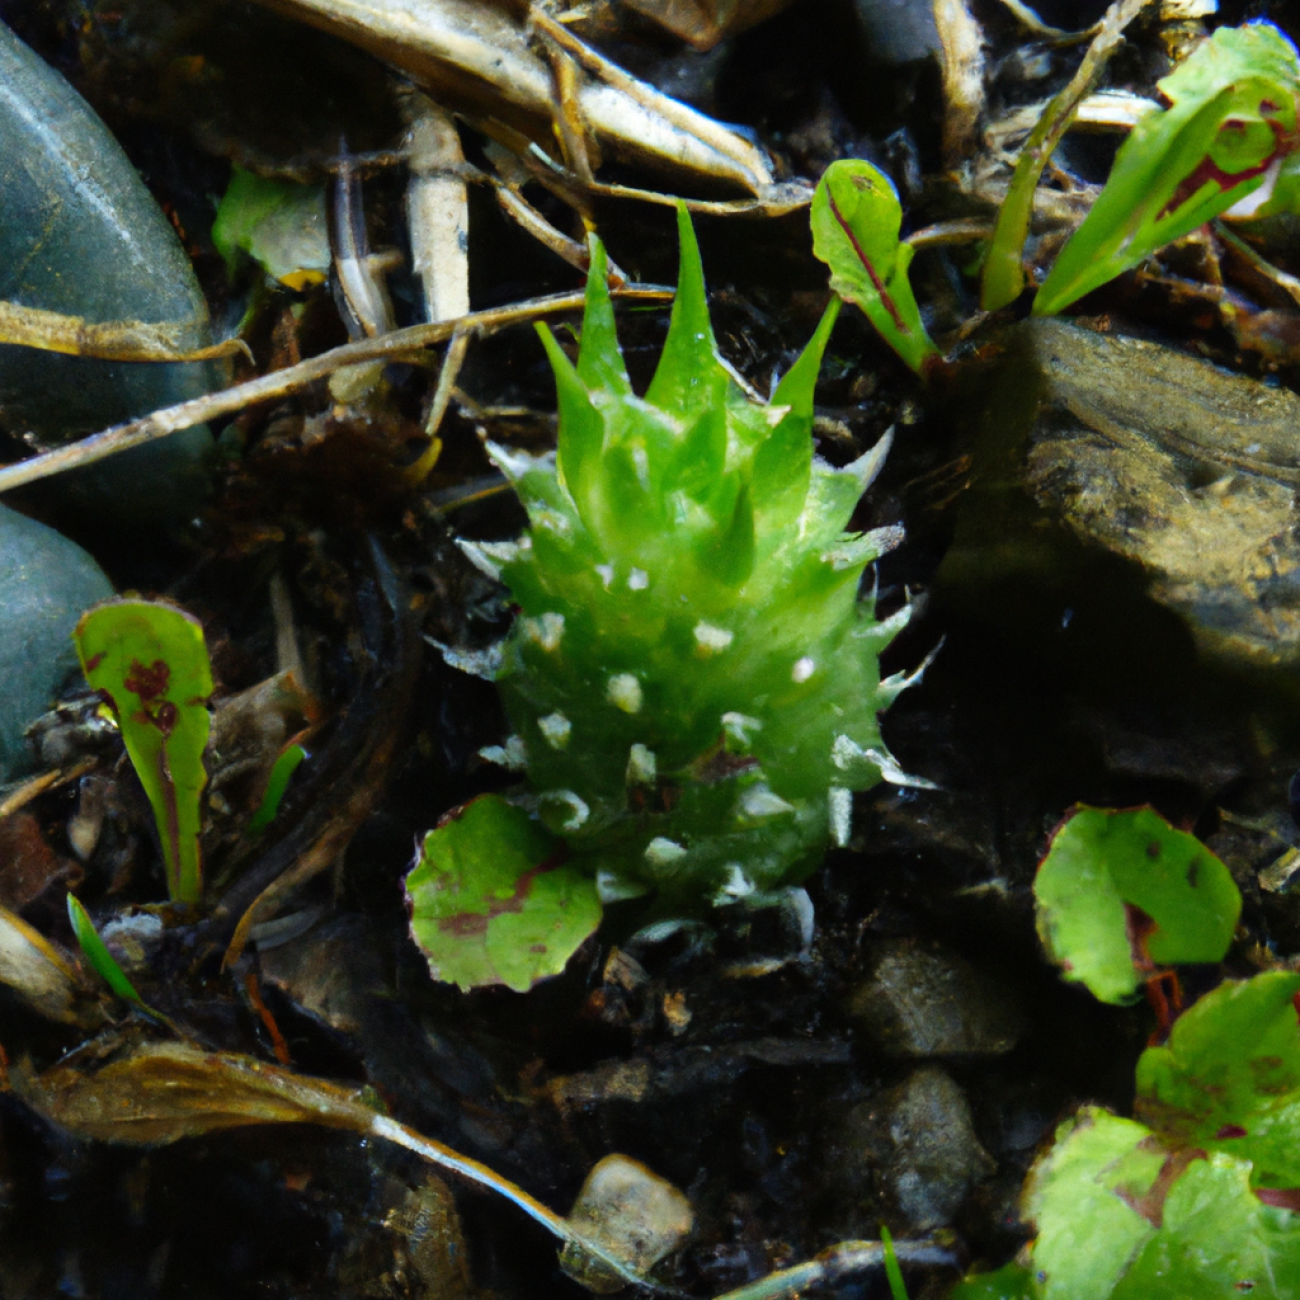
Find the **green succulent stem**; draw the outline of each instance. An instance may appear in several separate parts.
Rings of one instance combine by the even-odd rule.
[[[860,591],[864,569],[902,537],[897,528],[849,532],[850,519],[884,459],[890,436],[848,466],[832,467],[813,453],[814,384],[841,302],[833,299],[809,343],[766,403],[751,399],[716,351],[695,232],[680,208],[681,273],[663,353],[644,397],[634,392],[618,344],[603,247],[594,236],[577,364],[545,326],[538,330],[555,375],[559,415],[557,450],[545,457],[488,447],[527,509],[529,528],[515,543],[459,543],[472,561],[504,582],[519,610],[496,678],[514,734],[483,754],[527,775],[527,789],[511,802],[490,794],[452,812],[426,837],[407,883],[414,937],[436,977],[469,988],[498,983],[521,991],[559,970],[600,921],[601,904],[650,895],[642,921],[677,921],[729,904],[771,905],[817,870],[828,845],[848,843],[853,794],[882,780],[926,785],[904,775],[883,744],[877,715],[920,673],[880,680],[879,654],[908,619],[908,607],[881,622]]]
[[[680,210],[680,281],[663,354],[644,398],[634,394],[618,344],[602,246],[593,236],[585,312],[576,366],[544,325],[538,330],[555,374],[559,409],[559,444],[554,458],[490,449],[527,508],[530,529],[515,545],[466,548],[496,567],[519,607],[498,681],[541,822],[567,842],[572,861],[598,880],[604,900],[655,892],[659,912],[681,916],[735,900],[769,901],[816,869],[828,844],[847,839],[852,793],[898,773],[881,740],[878,716],[898,687],[879,680],[878,655],[907,617],[877,622],[872,599],[858,595],[863,570],[898,538],[897,530],[846,531],[859,499],[882,462],[884,443],[842,469],[814,457],[811,433],[815,379],[840,304],[833,300],[809,344],[766,404],[750,400],[716,352],[695,232]]]

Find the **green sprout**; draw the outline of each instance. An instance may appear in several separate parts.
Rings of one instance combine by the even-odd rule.
[[[1146,1048],[1136,1066],[1134,1119],[1088,1105],[1063,1123],[1027,1178],[1020,1210],[1037,1235],[1017,1260],[994,1272],[970,1275],[953,1294],[953,1300],[1183,1300],[1244,1294],[1282,1300],[1300,1293],[1300,1037],[1297,1027],[1300,975],[1275,969],[1246,980],[1226,980],[1175,1020],[1166,1043]],[[1242,901],[1225,868],[1204,848],[1148,811],[1112,813],[1085,808],[1065,824],[1040,872],[1052,871],[1050,938],[1058,962],[1090,961],[1089,943],[1112,948],[1117,932],[1135,933],[1131,918],[1103,920],[1117,902],[1139,899],[1142,914],[1155,923],[1145,946],[1164,961],[1218,961],[1225,953]],[[1101,995],[1115,991],[1115,974],[1070,971]]]
[[[73,635],[86,679],[112,709],[129,756],[153,810],[161,844],[169,895],[175,901],[193,904],[202,900],[202,879],[199,844],[202,793],[208,778],[202,762],[211,723],[206,704],[213,690],[212,672],[200,622],[175,606],[135,599],[120,599],[102,603],[81,616]]]
[[[539,836],[531,852],[517,853],[524,826],[510,828],[510,852],[522,873],[492,885],[497,920],[484,922],[482,905],[451,913],[445,897],[433,922],[441,941],[434,972],[445,967],[449,938],[460,932],[481,951],[484,928],[545,905],[541,886],[558,864],[593,883],[602,902],[651,895],[646,918],[677,921],[732,903],[775,904],[818,868],[828,844],[848,842],[853,794],[884,779],[909,783],[881,741],[878,714],[914,677],[879,678],[878,654],[907,620],[907,608],[882,623],[859,591],[864,568],[900,539],[899,530],[845,531],[884,456],[886,441],[843,469],[814,457],[811,435],[814,382],[839,303],[835,302],[768,404],[749,399],[716,351],[695,235],[680,211],[681,275],[664,352],[644,398],[633,393],[618,345],[602,247],[594,240],[577,368],[546,329],[541,334],[556,377],[560,424],[557,456],[534,457],[498,447],[490,450],[527,508],[531,529],[515,543],[461,543],[470,558],[504,582],[521,611],[506,643],[498,683],[514,735],[492,757],[528,774],[527,817]],[[503,836],[504,813],[477,804],[426,838],[422,861],[408,881],[416,940],[427,945],[429,864],[449,860],[439,846],[473,817],[488,844]],[[551,970],[581,942],[580,926],[566,926],[545,941]]]
[[[1108,181],[1082,224],[1065,246],[1034,299],[1034,314],[1052,315],[1223,213],[1252,218],[1300,210],[1300,59],[1292,42],[1271,23],[1253,22],[1237,28],[1221,28],[1157,84],[1169,107],[1143,115],[1119,151]],[[833,290],[861,307],[891,347],[916,371],[924,375],[940,355],[926,334],[906,276],[914,249],[899,237],[902,211],[891,181],[863,160],[842,160],[829,166],[813,198],[811,214],[815,254],[831,267]],[[1013,302],[1024,288],[1023,249],[1029,229],[1034,193],[1047,161],[1075,115],[1092,77],[1079,76],[1048,106],[1025,145],[984,260],[982,306],[990,312]],[[1121,33],[1116,26],[1106,47],[1079,71],[1095,75]]]
[[[891,1234],[887,1226],[881,1224],[880,1231],[886,1276],[892,1300],[909,1300],[904,1279],[897,1257]]]
[[[815,190],[810,213],[815,255],[831,268],[831,288],[842,298],[859,306],[885,340],[911,369],[923,375],[941,356],[925,329],[907,274],[915,250],[899,237],[903,211],[893,184],[885,174],[865,160],[841,160],[830,164]]]
[[[299,743],[289,743],[278,756],[273,765],[261,800],[245,829],[245,834],[251,838],[259,836],[275,818],[293,775],[304,760],[309,757],[307,750]]]
[[[1271,23],[1251,23],[1239,28],[1221,28],[1157,85],[1170,107],[1144,115],[1119,151],[1104,190],[1055,263],[1034,302],[1034,314],[1054,313],[1269,185],[1297,148],[1297,98],[1300,94],[1300,65],[1294,45]]]
[[[144,1010],[149,1011],[139,994],[97,931],[83,904],[70,892],[67,896],[67,910],[74,934],[83,953],[91,966],[104,980],[116,995],[135,1004]]]

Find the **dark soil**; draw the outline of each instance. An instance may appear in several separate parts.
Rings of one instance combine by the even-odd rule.
[[[482,648],[509,626],[506,602],[451,541],[516,536],[522,512],[504,493],[448,508],[490,468],[477,433],[536,446],[553,437],[551,376],[531,328],[511,330],[473,348],[459,387],[482,408],[516,408],[511,416],[452,409],[441,433],[447,448],[425,493],[394,487],[393,447],[417,438],[428,375],[397,366],[388,429],[328,422],[324,391],[242,415],[217,433],[232,453],[202,524],[184,539],[99,537],[94,549],[119,588],[168,593],[205,620],[222,694],[253,686],[276,667],[266,581],[283,571],[334,717],[275,831],[229,897],[249,902],[361,787],[374,796],[344,859],[294,900],[322,914],[308,934],[259,958],[263,995],[298,1071],[373,1088],[393,1114],[566,1210],[591,1165],[613,1150],[637,1158],[687,1192],[699,1217],[696,1235],[665,1280],[694,1296],[718,1295],[845,1239],[950,1228],[958,1259],[1004,1263],[1024,1240],[1015,1198],[1038,1146],[1081,1101],[1128,1107],[1133,1066],[1154,1025],[1149,1008],[1109,1009],[1060,981],[1038,949],[1030,884],[1050,833],[1073,803],[1153,806],[1215,845],[1242,883],[1248,910],[1229,968],[1243,974],[1259,947],[1296,951],[1300,922],[1283,895],[1260,895],[1255,873],[1280,851],[1300,733],[1270,682],[1231,680],[1200,661],[1186,631],[1119,572],[1092,571],[1087,590],[1005,588],[972,604],[934,586],[966,492],[963,410],[947,388],[924,389],[853,310],[843,314],[818,394],[819,453],[843,464],[896,425],[895,452],[860,509],[861,524],[903,523],[909,540],[878,566],[882,610],[913,600],[917,616],[886,654],[885,672],[911,668],[942,640],[937,662],[888,714],[885,737],[904,768],[937,782],[935,792],[881,787],[858,800],[853,841],[808,882],[818,929],[807,953],[781,913],[721,917],[716,930],[646,943],[618,907],[562,974],[525,995],[436,985],[408,936],[401,884],[417,838],[457,803],[507,780],[476,756],[505,733],[493,687],[446,666],[428,641]],[[230,1131],[146,1151],[73,1140],[9,1095],[0,1096],[0,1297],[419,1296],[435,1287],[384,1223],[425,1171],[414,1158],[338,1132],[286,1126]],[[209,232],[232,162],[319,178],[344,134],[355,153],[395,148],[401,137],[384,69],[348,46],[238,1],[78,3],[2,0],[0,16],[91,99],[184,232],[219,326],[233,327],[247,306],[248,282],[228,281]],[[913,229],[953,212],[931,182],[939,173],[939,79],[932,64],[888,68],[870,60],[849,0],[803,0],[708,55],[689,54],[644,23],[611,52],[727,121],[751,127],[796,175],[814,177],[836,156],[868,156],[896,174]],[[888,1159],[858,1146],[862,1104],[886,1100],[919,1063],[883,1054],[849,1009],[881,943],[900,937],[964,958],[992,985],[1007,986],[1026,1027],[1012,1052],[941,1059],[970,1102],[976,1135],[997,1169],[972,1183],[945,1224],[917,1223],[889,1192]],[[727,358],[761,389],[805,342],[828,296],[803,213],[776,220],[698,219],[718,339]],[[215,1047],[275,1059],[266,1023],[217,964],[229,927],[205,921],[164,948],[142,993]],[[504,1298],[587,1294],[559,1271],[549,1237],[497,1197],[455,1184],[476,1287]],[[576,286],[579,276],[504,218],[486,191],[471,197],[471,300],[478,309]],[[613,258],[640,281],[671,284],[676,262],[670,210],[608,201],[594,211]],[[1151,289],[1122,284],[1086,306],[1256,374],[1263,366]],[[977,309],[968,248],[918,255],[915,280],[941,342]],[[93,863],[81,896],[103,912],[160,898],[162,876],[138,805],[139,852],[117,876]],[[260,366],[272,361],[285,311],[302,301],[297,344],[307,354],[344,341],[328,291],[273,301],[252,341]],[[10,1062],[48,1066],[78,1042],[0,991],[0,1040]],[[373,243],[404,247],[402,167],[370,170],[364,191]],[[667,310],[625,312],[619,324],[634,382],[644,382],[666,331]],[[1149,31],[1114,65],[1112,81],[1149,93],[1161,56]],[[978,0],[992,68],[1023,39],[1001,4]],[[994,80],[992,108],[1041,99],[1067,76],[1075,55],[1056,53],[1050,78],[1031,88]],[[61,855],[75,796],[64,790],[35,804],[41,835]],[[23,910],[32,925],[71,945],[58,890]],[[1300,36],[1291,6],[1224,3],[1221,22],[1266,16]],[[203,58],[203,94],[180,95],[167,74],[182,58]],[[415,284],[402,272],[391,281],[400,324],[415,319]],[[942,1296],[956,1274],[914,1272],[913,1296]],[[1100,180],[1107,158],[1081,146],[1063,162]],[[1076,24],[1085,6],[1041,3],[1044,20]],[[560,228],[576,222],[556,199],[529,194]],[[888,1294],[881,1277],[843,1287],[863,1300]]]

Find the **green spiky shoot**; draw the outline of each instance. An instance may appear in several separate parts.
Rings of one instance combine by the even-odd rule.
[[[827,845],[848,841],[852,793],[886,779],[906,781],[883,745],[877,717],[908,679],[879,680],[878,654],[906,620],[907,610],[882,623],[858,592],[864,568],[900,539],[898,529],[846,533],[850,517],[884,457],[888,439],[847,467],[834,468],[812,455],[814,381],[840,304],[832,302],[808,346],[765,405],[748,398],[716,350],[695,234],[682,209],[680,280],[663,355],[645,397],[635,396],[618,345],[602,247],[595,238],[576,369],[547,328],[538,328],[556,377],[560,429],[556,456],[536,458],[493,446],[492,455],[526,506],[531,528],[516,544],[461,544],[505,582],[520,610],[497,678],[515,734],[501,753],[525,764],[540,817],[597,880],[604,900],[656,892],[660,915],[686,915],[735,900],[770,901],[817,869]]]

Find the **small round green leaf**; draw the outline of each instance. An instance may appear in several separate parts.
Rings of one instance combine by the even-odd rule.
[[[1023,1212],[1038,1226],[1039,1236],[1034,1249],[1034,1271],[1045,1278],[1042,1300],[1107,1300],[1128,1265],[1157,1230],[1135,1207],[1157,1180],[1165,1153],[1144,1149],[1149,1132],[1142,1124],[1087,1106],[1058,1128],[1054,1145],[1032,1168],[1023,1199]]]
[[[489,794],[464,806],[426,836],[420,860],[406,879],[413,937],[426,956],[433,976],[467,990],[497,983],[524,992],[540,979],[560,972],[571,955],[600,922],[601,910],[594,882],[563,863],[563,845],[525,811]]]
[[[1135,964],[1135,945],[1155,964],[1218,962],[1225,955],[1240,915],[1241,897],[1224,864],[1192,835],[1176,830],[1150,808],[1118,812],[1082,807],[1058,830],[1035,880],[1038,928],[1043,943],[1067,980],[1083,982],[1100,1001],[1119,1005],[1134,999],[1145,975]]]

